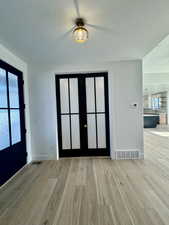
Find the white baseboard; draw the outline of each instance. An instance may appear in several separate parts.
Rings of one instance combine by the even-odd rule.
[[[114,160],[118,160],[123,159],[121,160],[128,159],[144,159],[144,155],[143,151],[142,151],[138,149],[116,149],[116,151],[111,154],[111,159]],[[32,161],[37,161],[54,160],[58,160],[57,156],[55,155],[39,154],[40,155],[36,155],[32,156]]]
[[[39,161],[52,160],[57,160],[57,156],[55,155],[54,155],[41,154],[37,155],[32,156],[32,161]]]

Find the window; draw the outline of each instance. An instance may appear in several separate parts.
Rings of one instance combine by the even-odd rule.
[[[157,110],[161,108],[161,98],[159,97],[152,97],[152,108],[153,110]]]

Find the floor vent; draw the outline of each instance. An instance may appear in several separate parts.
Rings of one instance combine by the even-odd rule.
[[[42,164],[42,161],[34,161],[30,164],[34,165],[38,165]]]
[[[116,159],[118,160],[133,159],[139,159],[139,151],[116,151]]]

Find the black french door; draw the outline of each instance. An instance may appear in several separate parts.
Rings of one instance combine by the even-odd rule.
[[[108,73],[103,72],[101,73],[79,74],[60,75],[56,75],[56,87],[57,109],[58,133],[59,155],[61,157],[86,156],[110,156],[109,128],[109,115],[108,92]]]
[[[0,186],[4,183],[12,176],[22,167],[26,164],[27,153],[26,152],[26,139],[25,132],[26,134],[25,123],[24,111],[25,105],[24,106],[23,86],[23,76],[21,72],[15,68],[4,62],[0,60]]]

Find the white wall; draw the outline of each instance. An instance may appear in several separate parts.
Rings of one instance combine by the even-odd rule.
[[[30,124],[30,120],[29,105],[29,101],[28,84],[28,77],[27,68],[27,64],[18,57],[12,53],[6,48],[2,45],[0,43],[0,59],[11,65],[15,67],[21,71],[23,72],[24,82],[24,95],[26,108],[25,111],[26,126],[27,132],[26,136],[27,140],[27,147],[28,157],[28,161],[29,163],[32,159],[31,146],[31,139]]]
[[[56,118],[56,108],[55,85],[55,73],[78,72],[108,71],[109,75],[109,96],[110,118],[111,155],[113,159],[115,156],[115,151],[125,150],[126,151],[130,150],[132,151],[139,150],[143,158],[143,130],[142,107],[142,62],[138,60],[133,61],[126,61],[80,66],[64,66],[53,69],[47,70],[31,67],[29,73],[30,100],[31,122],[32,146],[33,159],[54,159],[58,157],[56,126],[57,121]],[[134,103],[138,103],[138,107],[136,109],[129,106]]]

